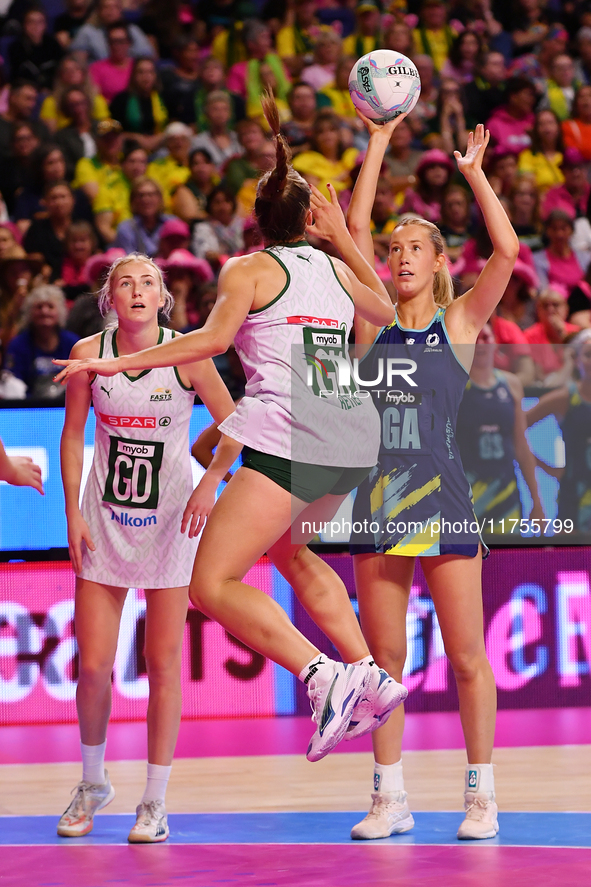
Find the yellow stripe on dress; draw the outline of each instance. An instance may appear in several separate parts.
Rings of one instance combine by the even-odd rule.
[[[395,545],[385,551],[386,554],[412,557],[421,556],[431,556],[439,554],[441,516],[439,511],[436,514],[429,518],[419,531],[407,534]],[[436,531],[432,532],[432,528],[435,523],[438,525]]]

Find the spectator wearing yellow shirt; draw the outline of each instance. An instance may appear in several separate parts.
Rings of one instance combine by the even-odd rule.
[[[315,120],[310,151],[304,151],[293,158],[293,166],[310,184],[314,184],[330,200],[330,196],[326,184],[331,183],[338,194],[351,185],[350,174],[357,160],[359,152],[354,148],[344,146],[341,120],[331,111],[325,110],[319,112]]]
[[[93,203],[93,210],[95,217],[95,224],[104,242],[109,244],[115,239],[117,228],[122,221],[131,218],[132,214],[130,205],[131,191],[134,182],[141,177],[145,176],[148,164],[148,156],[146,150],[137,142],[128,140],[124,146],[121,168],[119,177],[111,181],[108,186],[100,186],[98,194]]]
[[[414,53],[426,54],[432,58],[436,73],[440,72],[449,55],[453,41],[457,34],[455,30],[451,28],[447,22],[447,11],[443,0],[423,0],[420,9],[420,19],[419,26],[413,30],[413,45]]]
[[[96,141],[97,153],[93,158],[82,157],[76,165],[74,180],[72,184],[73,189],[80,188],[84,191],[91,202],[95,200],[101,186],[108,187],[119,179],[120,171],[119,161],[122,144],[122,126],[117,120],[105,119],[98,124],[96,134]]]
[[[165,212],[171,212],[172,196],[177,188],[186,182],[190,175],[189,164],[189,154],[192,132],[189,127],[179,121],[168,124],[164,132],[164,144],[167,151],[166,155],[151,162],[148,166],[147,175],[159,185],[163,195]]]
[[[343,40],[343,51],[345,55],[354,57],[355,60],[372,51],[383,47],[383,42],[381,30],[381,5],[375,0],[359,0],[355,9],[356,21],[356,30]]]
[[[555,112],[548,108],[536,111],[534,124],[531,135],[531,147],[519,153],[518,167],[520,175],[532,175],[540,193],[545,193],[548,189],[564,182],[564,176],[561,168],[564,149],[560,122]]]
[[[39,116],[51,133],[55,133],[58,129],[64,128],[72,123],[72,119],[63,113],[61,109],[62,100],[69,89],[76,87],[82,91],[87,97],[91,111],[92,118],[97,121],[109,118],[109,108],[105,99],[100,93],[90,77],[86,68],[78,59],[70,55],[64,57],[58,66],[53,85],[53,92],[45,98],[41,106]]]
[[[327,27],[322,26],[316,16],[317,3],[313,0],[295,0],[295,4],[291,17],[292,21],[285,24],[278,32],[276,38],[276,45],[277,53],[282,60],[292,77],[298,77],[304,65],[312,62],[314,47],[319,34]]]
[[[257,163],[259,168],[256,177],[248,178],[243,181],[237,194],[237,206],[238,214],[246,220],[253,217],[258,181],[263,172],[273,169],[276,160],[275,145],[270,141],[265,139],[259,155]]]
[[[243,37],[244,21],[235,21],[228,29],[224,29],[218,32],[214,38],[211,45],[211,54],[222,63],[225,69],[228,69],[238,62],[243,61],[247,58],[247,53]]]

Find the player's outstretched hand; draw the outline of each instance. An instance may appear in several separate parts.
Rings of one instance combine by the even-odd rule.
[[[203,528],[215,503],[216,492],[217,488],[217,482],[212,482],[206,473],[191,495],[183,514],[181,525],[181,533],[185,533],[188,527],[188,538],[195,538]]]
[[[345,217],[339,204],[336,192],[332,184],[327,184],[330,196],[330,202],[313,184],[311,188],[310,209],[313,219],[313,224],[306,225],[306,232],[315,236],[331,241],[337,236],[347,231]]]
[[[482,163],[485,151],[490,139],[490,134],[488,130],[485,131],[483,124],[478,124],[474,132],[469,133],[465,154],[463,155],[458,151],[454,151],[454,156],[457,162],[459,170],[467,177],[472,173],[480,171],[482,167]]]
[[[378,135],[389,141],[398,124],[407,117],[408,112],[404,112],[395,118],[384,123],[377,123],[371,120],[364,115],[356,108],[355,110],[356,114],[365,126],[370,136]]]
[[[15,486],[29,486],[35,489],[42,495],[44,495],[41,468],[29,457],[6,457],[6,468],[3,479],[8,483]]]
[[[115,375],[121,371],[120,362],[118,358],[85,358],[70,360],[54,359],[52,363],[65,367],[55,376],[53,381],[58,382],[65,386],[69,377],[78,373],[85,372],[103,376],[111,376]]]
[[[69,554],[73,569],[76,575],[80,574],[82,567],[82,543],[85,543],[88,548],[92,551],[97,550],[93,542],[89,528],[81,513],[73,517],[68,518],[68,540]]]

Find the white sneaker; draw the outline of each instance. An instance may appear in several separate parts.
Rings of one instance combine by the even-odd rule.
[[[107,772],[105,769],[105,783],[101,785],[91,784],[84,781],[79,782],[73,791],[76,795],[60,819],[57,828],[57,834],[66,837],[77,837],[86,835],[92,830],[95,813],[108,805],[116,795],[111,783]]]
[[[372,731],[386,722],[393,710],[405,700],[408,694],[407,688],[396,681],[385,671],[376,667],[370,667],[370,679],[364,692],[355,706],[345,737],[346,740],[351,740],[362,736]]]
[[[457,835],[458,839],[466,840],[483,839],[495,837],[499,830],[498,819],[498,808],[493,796],[489,793],[481,793],[465,792],[464,796],[465,818],[459,828]]]
[[[165,841],[169,835],[166,809],[162,800],[143,802],[136,808],[137,819],[128,836],[128,841],[132,843],[149,843]]]
[[[319,686],[315,678],[310,679],[307,689],[312,709],[312,720],[317,724],[317,728],[311,739],[307,753],[308,761],[318,761],[336,746],[346,732],[355,704],[363,692],[370,678],[370,669],[365,666],[358,666],[335,663],[333,678]]]
[[[366,840],[384,838],[394,834],[405,833],[414,827],[414,820],[407,803],[407,792],[402,791],[390,793],[372,793],[372,803],[369,813],[361,822],[354,826],[351,832],[351,838]]]

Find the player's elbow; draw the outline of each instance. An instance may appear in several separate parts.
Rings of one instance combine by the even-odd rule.
[[[353,239],[357,242],[356,239],[365,232],[367,232],[369,225],[368,221],[360,217],[354,212],[350,212],[347,216],[347,227]]]
[[[499,244],[495,245],[495,252],[508,261],[514,263],[518,257],[520,248],[520,242],[514,230],[512,229],[510,234]]]
[[[217,331],[211,336],[210,343],[210,357],[214,357],[225,353],[229,348],[232,343],[232,337],[221,331]]]

